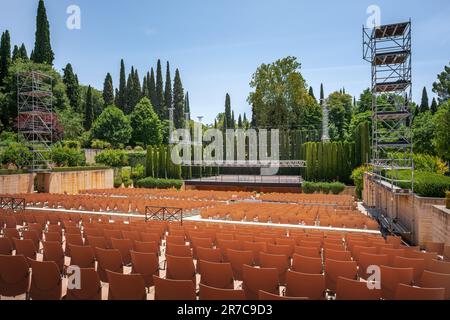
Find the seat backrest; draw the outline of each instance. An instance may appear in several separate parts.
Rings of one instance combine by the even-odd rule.
[[[29,267],[26,258],[22,255],[17,255],[13,256],[9,255],[0,255],[0,296],[12,297],[24,294],[28,291],[30,276]]]
[[[294,254],[293,259],[292,268],[290,268],[294,271],[303,273],[316,274],[322,274],[323,272],[322,258],[317,258],[302,256],[298,254]]]
[[[199,247],[197,249],[197,256],[198,260],[220,263],[223,259],[221,250],[216,248],[215,249],[211,248],[207,248]]]
[[[432,259],[429,264],[425,267],[426,270],[438,273],[446,274],[450,274],[450,262],[441,261],[433,259]]]
[[[259,290],[263,290],[270,293],[277,294],[279,289],[279,284],[278,273],[277,269],[273,268],[255,268],[251,266],[247,265],[243,265],[243,289],[248,300],[257,300]]]
[[[119,250],[115,249],[107,249],[95,248],[95,253],[98,263],[97,267],[97,271],[102,282],[108,282],[106,270],[112,271],[118,273],[123,273],[123,265],[122,256]]]
[[[157,253],[159,256],[160,250],[159,252],[159,247],[157,243],[158,242],[144,242],[135,240],[134,243],[134,251],[138,252],[147,253]]]
[[[166,268],[166,278],[174,280],[191,280],[196,285],[196,275],[195,268],[192,257],[185,257],[173,256],[166,254],[167,267]]]
[[[338,277],[341,276],[345,277],[349,279],[357,279],[357,261],[341,261],[329,259],[327,258],[325,261],[325,267],[326,285],[328,290],[335,291],[336,289],[336,285]]]
[[[420,286],[426,288],[438,288],[442,287],[445,288],[445,299],[448,300],[450,299],[450,274],[437,273],[429,271],[428,272],[427,270],[423,272],[422,277],[420,282]]]
[[[201,283],[211,287],[225,289],[233,289],[234,287],[233,273],[232,270],[231,263],[218,263],[199,260],[198,262],[200,265]]]
[[[237,280],[242,281],[243,279],[243,275],[242,271],[243,269],[243,265],[247,264],[248,265],[253,265],[254,263],[254,255],[252,251],[241,251],[229,249],[227,251],[228,258],[231,264],[233,272],[234,279]]]
[[[111,238],[111,244],[113,249],[115,249],[119,250],[122,256],[123,263],[127,265],[131,263],[130,249],[131,250],[133,250],[133,243],[131,239],[119,239]]]
[[[131,251],[132,269],[132,273],[136,273],[141,275],[144,279],[146,287],[149,287],[153,285],[153,275],[159,276],[159,271],[160,271],[158,255],[155,253],[146,253]]]
[[[71,253],[71,259],[70,261],[71,265],[75,265],[81,268],[94,268],[95,266],[95,256],[94,249],[90,246],[81,246],[73,245],[69,244]]]
[[[194,283],[189,280],[179,280],[163,279],[157,276],[153,276],[153,280],[155,285],[155,300],[196,300],[195,287]]]
[[[59,268],[54,261],[44,261],[42,262],[30,259],[29,260],[32,271],[31,283],[30,288],[30,298],[34,300],[60,300],[62,295],[62,282]]]
[[[199,288],[200,286],[199,299],[202,300],[212,300],[233,301],[246,300],[245,294],[243,290],[223,289],[218,288],[210,287],[201,283],[200,282]]]
[[[34,242],[30,239],[26,239],[20,240],[15,238],[14,241],[15,246],[16,250],[16,255],[23,255],[27,258],[34,259],[36,259],[36,255],[38,250],[36,247]]]
[[[426,251],[429,252],[435,252],[439,255],[443,255],[445,243],[441,242],[426,242]]]
[[[304,297],[294,297],[282,296],[275,294],[270,293],[262,290],[259,290],[258,295],[258,300],[274,301],[277,300],[308,300],[308,298]]]
[[[419,281],[425,269],[425,259],[406,258],[404,257],[395,257],[394,260],[394,267],[399,268],[413,268],[413,278],[415,282]]]
[[[68,287],[66,295],[64,299],[69,300],[80,300],[84,301],[89,300],[102,300],[102,289],[99,276],[98,275],[94,268],[80,268],[80,288],[72,288]],[[86,247],[88,248],[93,249],[90,247]]]
[[[13,246],[10,239],[6,237],[0,237],[0,254],[3,255],[11,255],[13,250]]]
[[[192,251],[190,246],[188,245],[179,245],[171,243],[168,243],[166,247],[166,254],[174,256],[183,257],[191,257],[192,259]]]
[[[306,297],[312,300],[323,300],[325,297],[325,276],[320,274],[308,274],[291,271],[288,271],[286,277],[286,296],[297,297]]]
[[[344,277],[338,277],[336,287],[336,300],[381,300],[381,289],[376,289],[374,283],[369,284],[365,281],[360,281],[352,279],[348,279]],[[369,289],[370,284],[371,286]]]
[[[359,269],[358,268],[358,273],[361,278],[366,279],[373,273],[367,273],[369,266],[372,266],[389,265],[389,259],[388,255],[384,255],[365,253],[361,253],[359,257],[358,263]]]
[[[403,284],[399,284],[396,290],[395,295],[395,300],[444,300],[445,294],[445,289],[441,287],[439,288],[423,288],[415,287]]]
[[[113,272],[107,270],[107,273],[109,285],[108,300],[146,300],[146,291],[145,284],[144,280],[142,276],[138,274],[125,274]]]
[[[317,258],[321,256],[321,252],[319,247],[309,247],[295,246],[294,249],[294,253],[297,254],[304,256]]]
[[[61,243],[58,242],[46,241],[44,242],[43,243],[43,261],[54,261],[57,265],[61,273],[64,271],[64,266],[65,258],[64,251],[63,251]]]
[[[398,285],[401,284],[405,284],[409,285],[413,283],[413,272],[414,272],[413,268],[399,268],[384,266],[380,266],[381,285],[382,295],[382,299],[393,299]]]

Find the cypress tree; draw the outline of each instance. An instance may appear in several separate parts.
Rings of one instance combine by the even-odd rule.
[[[130,101],[131,101],[131,105],[129,106],[130,110],[130,114],[133,111],[137,103],[141,100],[142,96],[142,94],[140,80],[137,69],[135,69],[133,76],[133,89],[131,95],[132,97]]]
[[[4,81],[6,78],[8,74],[8,69],[11,63],[11,50],[10,35],[8,30],[6,30],[6,31],[2,33],[0,44],[0,86],[4,86]]]
[[[14,45],[14,47],[12,53],[12,61],[16,61],[19,57],[19,49],[17,45]]]
[[[225,129],[231,128],[231,101],[230,96],[227,92],[225,102],[225,112],[224,125],[224,129]]]
[[[313,90],[313,88],[311,85],[309,88],[309,94],[313,99],[314,97],[315,102],[316,100]]]
[[[147,149],[147,155],[145,163],[145,176],[148,177],[153,177],[153,148],[152,146],[148,146]]]
[[[161,120],[167,119],[166,110],[165,106],[164,105],[164,97],[163,82],[161,64],[160,60],[158,59],[157,65],[156,84],[156,98],[155,111],[160,119]]]
[[[231,120],[230,125],[231,123],[230,127],[231,129],[235,129],[235,120],[234,111],[232,111]]]
[[[320,91],[320,104],[322,107],[324,100],[324,92],[323,85],[321,82]]]
[[[336,167],[337,174],[336,174],[338,182],[339,181],[343,181],[344,174],[343,159],[343,146],[341,141],[338,141],[336,147],[336,155],[337,169]]]
[[[107,74],[104,81],[103,92],[104,105],[106,106],[113,105],[114,103],[114,93],[113,82],[112,77],[110,73],[107,73]]]
[[[424,87],[422,92],[422,96],[421,101],[419,112],[421,113],[425,112],[429,110],[429,101],[427,92],[426,87]]]
[[[78,80],[76,76],[73,71],[72,65],[69,62],[63,70],[63,82],[66,86],[66,93],[69,100],[71,106],[76,112],[80,112],[81,105],[80,92],[79,87]]]
[[[147,79],[147,75],[144,75],[143,80],[141,94],[142,92],[142,97],[146,97],[150,99],[149,96],[148,86]]]
[[[337,155],[337,144],[336,142],[332,142],[331,145],[331,156],[332,154],[331,160],[332,158],[331,165],[331,175],[332,179],[335,179],[338,173],[337,166],[337,160],[338,162]]]
[[[93,112],[93,101],[92,90],[91,86],[89,86],[86,94],[85,111],[85,120],[84,124],[85,130],[90,130],[90,129],[92,125],[94,115]]]
[[[318,179],[322,180],[325,178],[324,175],[324,165],[323,148],[323,144],[324,143],[320,142],[318,144],[318,150],[317,154],[318,158],[317,162],[318,170]]]
[[[23,42],[21,46],[19,49],[19,57],[24,60],[28,60],[28,56],[26,48]]]
[[[174,122],[175,128],[182,128],[184,125],[184,118],[185,100],[184,91],[181,80],[180,74],[178,69],[176,69],[173,88],[173,95],[174,117]]]
[[[132,95],[134,91],[134,68],[132,65],[131,71],[128,76],[127,79],[125,93],[126,91],[126,98],[124,114],[130,114],[131,112],[131,107],[133,99],[133,97]]]
[[[160,157],[159,152],[159,148],[156,146],[154,146],[153,149],[153,157],[152,155],[153,161],[153,177],[158,178],[160,177],[159,160]]]
[[[166,64],[166,77],[164,95],[164,103],[165,107],[168,110],[173,107],[172,85],[170,70],[170,65],[168,61]],[[168,118],[168,114],[167,112],[167,116]]]
[[[239,114],[238,121],[238,128],[241,129],[243,128],[243,126],[241,114]]]
[[[150,76],[148,78],[148,83],[147,83],[149,88],[148,89],[150,97],[151,102],[154,107],[155,108],[157,104],[156,95],[156,90],[155,77],[153,68],[151,68]]]
[[[127,99],[126,94],[126,85],[127,87],[126,80],[126,75],[124,61],[125,60],[121,59],[120,71],[119,88],[118,93],[116,96],[116,105],[125,112],[126,108],[126,103]]]
[[[49,24],[46,13],[45,5],[43,0],[39,0],[36,23],[35,44],[33,52],[33,61],[37,63],[43,63],[52,65],[54,58],[54,54],[51,47],[50,39],[50,35]]]
[[[189,114],[188,118],[190,121],[190,105],[189,96],[189,92],[186,92],[185,103],[185,110],[184,112]]]
[[[430,109],[433,115],[434,114],[437,112],[438,106],[437,102],[435,98],[433,98]]]
[[[166,151],[164,146],[162,144],[159,148],[159,170],[159,178],[163,178],[165,179],[167,178],[166,169]]]

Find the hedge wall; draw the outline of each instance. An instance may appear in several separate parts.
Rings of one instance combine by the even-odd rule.
[[[174,188],[179,189],[183,186],[183,182],[182,180],[172,179],[158,179],[150,177],[149,177],[142,179],[138,180],[136,184],[138,188],[152,188],[165,189]]]

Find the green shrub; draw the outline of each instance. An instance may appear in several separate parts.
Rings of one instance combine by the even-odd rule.
[[[95,160],[98,163],[104,164],[113,167],[122,167],[128,165],[128,157],[127,153],[121,150],[105,150],[96,155]]]
[[[323,183],[317,183],[317,187],[316,189],[322,193],[325,194],[329,194],[331,190],[331,184],[329,183],[325,183],[325,182]]]
[[[57,144],[51,148],[51,159],[56,166],[61,167],[69,167],[82,166],[86,164],[85,153],[77,148],[71,148],[67,146],[64,146],[60,144]]]
[[[129,152],[127,153],[128,161],[129,166],[134,167],[138,166],[136,165],[141,165],[145,166],[146,158],[146,152],[142,152],[144,151],[140,152]]]
[[[62,142],[63,146],[66,147],[73,149],[80,149],[81,145],[79,141],[73,140],[65,140],[63,141]]]
[[[445,197],[446,191],[450,190],[450,177],[434,173],[429,172],[415,171],[414,176],[414,191],[417,195],[425,197],[434,197],[443,198]],[[400,180],[407,180],[411,178],[411,174],[408,170],[403,170],[398,172],[397,178]],[[397,185],[404,189],[411,189],[411,183],[407,182],[398,182]]]
[[[8,144],[4,150],[0,160],[2,164],[7,165],[13,165],[20,169],[27,166],[31,163],[33,156],[29,149],[22,143],[13,142]]]
[[[0,169],[0,175],[10,175],[19,174],[23,174],[29,172],[26,170],[14,170],[4,169]]]
[[[52,172],[59,172],[78,171],[88,171],[101,170],[110,169],[110,167],[106,166],[83,166],[81,167],[56,167],[52,168]]]
[[[441,159],[439,157],[427,154],[415,153],[413,156],[415,170],[425,172],[429,172],[441,174],[443,175],[449,171],[449,169],[445,162]],[[401,153],[393,153],[393,157],[397,159],[408,159],[409,155],[405,155]],[[400,163],[398,164],[408,166],[411,164],[407,161],[404,163]]]
[[[117,177],[115,177],[114,180],[114,188],[119,188],[121,187],[123,182],[121,177],[119,176]]]
[[[302,187],[303,193],[307,194],[311,194],[316,192],[317,190],[316,184],[314,183],[305,181],[305,182],[302,183]]]
[[[343,183],[337,182],[332,182],[334,183],[330,183],[330,189],[332,194],[337,195],[341,193],[345,190],[345,185]]]
[[[137,180],[139,180],[143,178],[145,178],[145,168],[143,165],[139,164],[135,167],[132,167],[131,172],[131,177],[133,181],[137,182]]]
[[[141,146],[135,146],[134,151],[139,152],[143,152],[144,150],[145,149]]]
[[[148,178],[141,179],[137,181],[137,187],[142,188],[152,188],[165,189],[174,188],[179,189],[181,188],[183,184],[183,180],[169,179],[157,179],[150,177],[146,177]]]
[[[109,149],[111,148],[111,144],[108,142],[101,140],[97,139],[93,139],[91,143],[91,148],[96,149]]]
[[[368,171],[370,167],[366,166],[361,166],[353,170],[351,177],[351,178],[353,181],[356,188],[356,193],[359,199],[363,198],[362,197],[363,185],[363,181],[364,173]]]

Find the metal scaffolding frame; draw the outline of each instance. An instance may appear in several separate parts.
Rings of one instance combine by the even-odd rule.
[[[30,171],[35,172],[44,172],[50,170],[50,148],[53,141],[53,123],[54,117],[52,103],[53,98],[52,93],[53,78],[43,73],[35,71],[26,72],[17,73],[17,102],[18,110],[17,127],[19,136],[22,136],[27,143],[29,148],[32,153],[32,162],[30,165]]]
[[[411,183],[410,192],[413,192],[414,170],[411,124],[412,120],[411,104],[412,94],[411,49],[411,21],[380,26],[372,29],[363,27],[363,59],[371,63],[372,117],[372,165],[375,178],[381,183],[387,184],[395,192],[405,191],[397,187],[398,183],[404,182]],[[398,175],[399,170],[410,170],[411,174],[407,179],[400,179]]]

